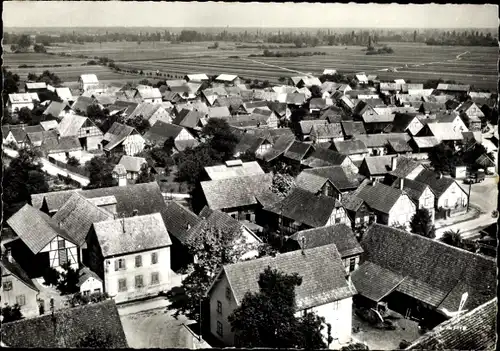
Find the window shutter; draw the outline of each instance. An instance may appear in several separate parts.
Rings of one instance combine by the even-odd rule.
[[[116,260],[114,261],[115,267],[115,271],[118,271],[119,269],[118,260]]]

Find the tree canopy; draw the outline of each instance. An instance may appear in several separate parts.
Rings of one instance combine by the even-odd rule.
[[[136,180],[136,184],[143,183],[148,183],[154,181],[155,179],[154,175],[150,173],[150,166],[147,164],[143,164],[141,167],[139,174]]]
[[[432,222],[432,218],[430,213],[428,209],[423,208],[419,208],[413,216],[412,216],[410,224],[411,230],[413,233],[418,234],[431,239],[435,238],[435,227]]]
[[[19,320],[23,318],[22,312],[21,311],[21,307],[17,304],[11,306],[7,304],[3,305],[5,306],[0,307],[0,314],[3,318],[1,322],[3,323],[7,323]]]
[[[109,187],[117,185],[117,181],[113,177],[112,173],[114,165],[106,156],[103,155],[99,156],[94,156],[91,160],[87,162],[85,166],[89,173],[89,178],[90,182],[86,188],[87,189],[91,189]]]
[[[268,267],[260,275],[258,283],[260,291],[255,293],[247,292],[238,308],[227,318],[235,335],[236,347],[295,348],[320,349],[328,347],[323,340],[321,332],[324,320],[310,311],[301,317],[295,317],[296,310],[295,299],[295,287],[302,285],[302,278],[296,274],[286,274],[278,270]]]
[[[2,180],[4,205],[3,210],[4,218],[8,218],[23,206],[29,202],[32,194],[48,192],[49,188],[39,157],[39,154],[33,150],[23,148],[18,151],[19,155],[11,161],[8,167],[4,170],[4,174]]]

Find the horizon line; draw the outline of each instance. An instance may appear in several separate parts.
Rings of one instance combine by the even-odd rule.
[[[467,27],[434,27],[430,26],[424,27],[419,27],[415,26],[411,27],[401,27],[397,26],[393,27],[390,26],[386,27],[377,27],[375,28],[371,26],[363,27],[353,27],[343,26],[339,27],[327,26],[303,26],[299,27],[273,26],[234,26],[224,25],[202,26],[153,26],[149,25],[111,26],[56,26],[4,26],[3,29],[14,28],[272,28],[289,28],[293,29],[308,28],[327,28],[346,29],[359,28],[384,29],[388,28],[395,29],[443,29],[465,29],[470,28],[493,29],[497,29],[497,27],[473,27],[475,26]]]

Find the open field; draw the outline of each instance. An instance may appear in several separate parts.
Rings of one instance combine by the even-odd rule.
[[[218,74],[222,73],[235,74],[245,78],[267,80],[275,84],[281,76],[289,77],[301,73],[310,73],[318,75],[326,68],[336,69],[342,73],[352,73],[363,71],[369,74],[376,74],[383,80],[401,78],[415,82],[423,82],[430,79],[454,80],[460,83],[475,85],[475,87],[496,90],[497,84],[497,65],[498,49],[494,47],[468,47],[430,46],[413,43],[388,43],[395,50],[393,55],[366,55],[362,47],[324,46],[312,48],[285,48],[279,51],[307,52],[314,51],[326,52],[326,55],[299,57],[247,57],[251,54],[261,54],[263,50],[256,48],[239,48],[233,43],[221,43],[218,50],[208,49],[212,42],[196,43],[172,44],[165,42],[144,42],[139,45],[135,42],[67,44],[49,48],[50,52],[65,52],[73,55],[104,56],[114,59],[120,68],[142,70],[155,73],[158,69],[162,74],[181,75],[188,73],[197,73]],[[23,77],[35,69],[15,69],[22,64],[37,65],[71,64],[73,67],[62,67],[46,68],[58,74],[66,82],[76,81],[80,73],[95,72],[101,80],[124,81],[141,77],[116,73],[105,67],[80,65],[88,60],[78,58],[39,54],[13,54],[5,53],[4,58],[5,62],[12,70]],[[397,68],[397,72],[390,72],[386,70]]]

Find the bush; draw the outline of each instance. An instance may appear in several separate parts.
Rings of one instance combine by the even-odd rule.
[[[51,285],[55,286],[57,285],[59,281],[60,275],[58,271],[51,267],[48,267],[43,274],[44,284],[47,285]]]
[[[67,165],[71,166],[76,167],[80,166],[80,164],[79,160],[75,157],[73,156],[71,156],[67,158]]]

